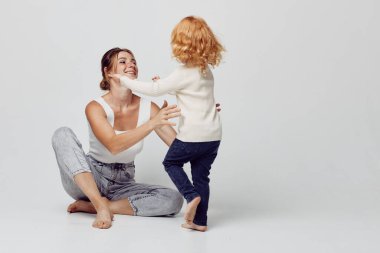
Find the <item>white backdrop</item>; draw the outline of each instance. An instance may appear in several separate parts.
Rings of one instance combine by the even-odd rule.
[[[63,190],[50,140],[55,129],[61,126],[70,126],[88,151],[88,138],[84,107],[93,98],[101,94],[98,85],[100,78],[100,58],[111,47],[127,47],[135,53],[140,71],[140,79],[146,80],[156,74],[164,77],[177,65],[170,55],[170,31],[179,20],[188,15],[198,15],[206,20],[227,49],[223,63],[214,72],[216,84],[216,98],[222,105],[223,141],[211,175],[212,208],[234,209],[254,215],[261,213],[281,213],[336,212],[345,215],[355,214],[366,215],[380,213],[380,158],[380,93],[379,2],[374,0],[319,0],[215,1],[207,0],[179,1],[55,1],[32,0],[28,1],[1,1],[0,6],[0,27],[2,32],[0,44],[1,84],[0,110],[1,114],[0,137],[0,198],[12,204],[22,199],[30,206],[52,205],[47,200],[69,203],[70,199]],[[173,186],[161,164],[167,149],[153,133],[146,139],[144,150],[136,160],[138,181]],[[176,100],[166,96],[172,104]]]

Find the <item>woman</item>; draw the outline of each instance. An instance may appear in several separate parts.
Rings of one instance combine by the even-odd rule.
[[[133,53],[127,49],[114,48],[105,53],[102,59],[101,68],[103,79],[100,84],[101,89],[109,92],[103,96],[88,103],[85,111],[89,126],[90,151],[86,156],[83,150],[81,144],[71,129],[64,127],[57,129],[52,138],[52,144],[56,155],[64,190],[77,201],[68,206],[68,212],[84,212],[97,214],[92,226],[103,229],[111,227],[113,214],[119,214],[145,216],[161,216],[177,214],[181,209],[183,202],[183,198],[177,191],[161,186],[136,183],[134,179],[135,168],[134,163],[135,156],[142,150],[144,138],[154,130],[169,147],[177,135],[172,126],[176,124],[167,120],[180,116],[180,109],[175,105],[167,106],[166,100],[162,108],[149,101],[132,94],[131,90],[120,86],[120,84],[108,78],[108,74],[120,74],[125,75],[132,79],[137,79],[138,69]]]

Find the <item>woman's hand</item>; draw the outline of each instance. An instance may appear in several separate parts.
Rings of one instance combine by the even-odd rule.
[[[170,122],[169,119],[177,117],[181,115],[180,112],[180,108],[177,107],[177,105],[172,105],[168,106],[168,104],[166,100],[165,100],[159,112],[149,121],[151,125],[152,129],[156,129],[166,125],[173,126],[177,125],[173,122]]]

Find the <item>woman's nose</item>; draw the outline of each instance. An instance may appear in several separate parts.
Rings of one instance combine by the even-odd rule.
[[[131,66],[135,67],[137,65],[133,62],[129,62],[127,65],[127,66]]]

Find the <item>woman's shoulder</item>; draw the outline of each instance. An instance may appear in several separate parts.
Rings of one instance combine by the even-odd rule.
[[[94,100],[89,101],[87,105],[86,106],[86,110],[89,109],[91,109],[101,107],[101,106],[98,101],[97,102],[94,98]]]
[[[93,113],[99,114],[97,113],[105,114],[105,112],[103,106],[96,100],[98,99],[93,99],[95,100],[92,100],[86,105],[85,110],[86,115],[89,116],[91,114],[95,114]]]

